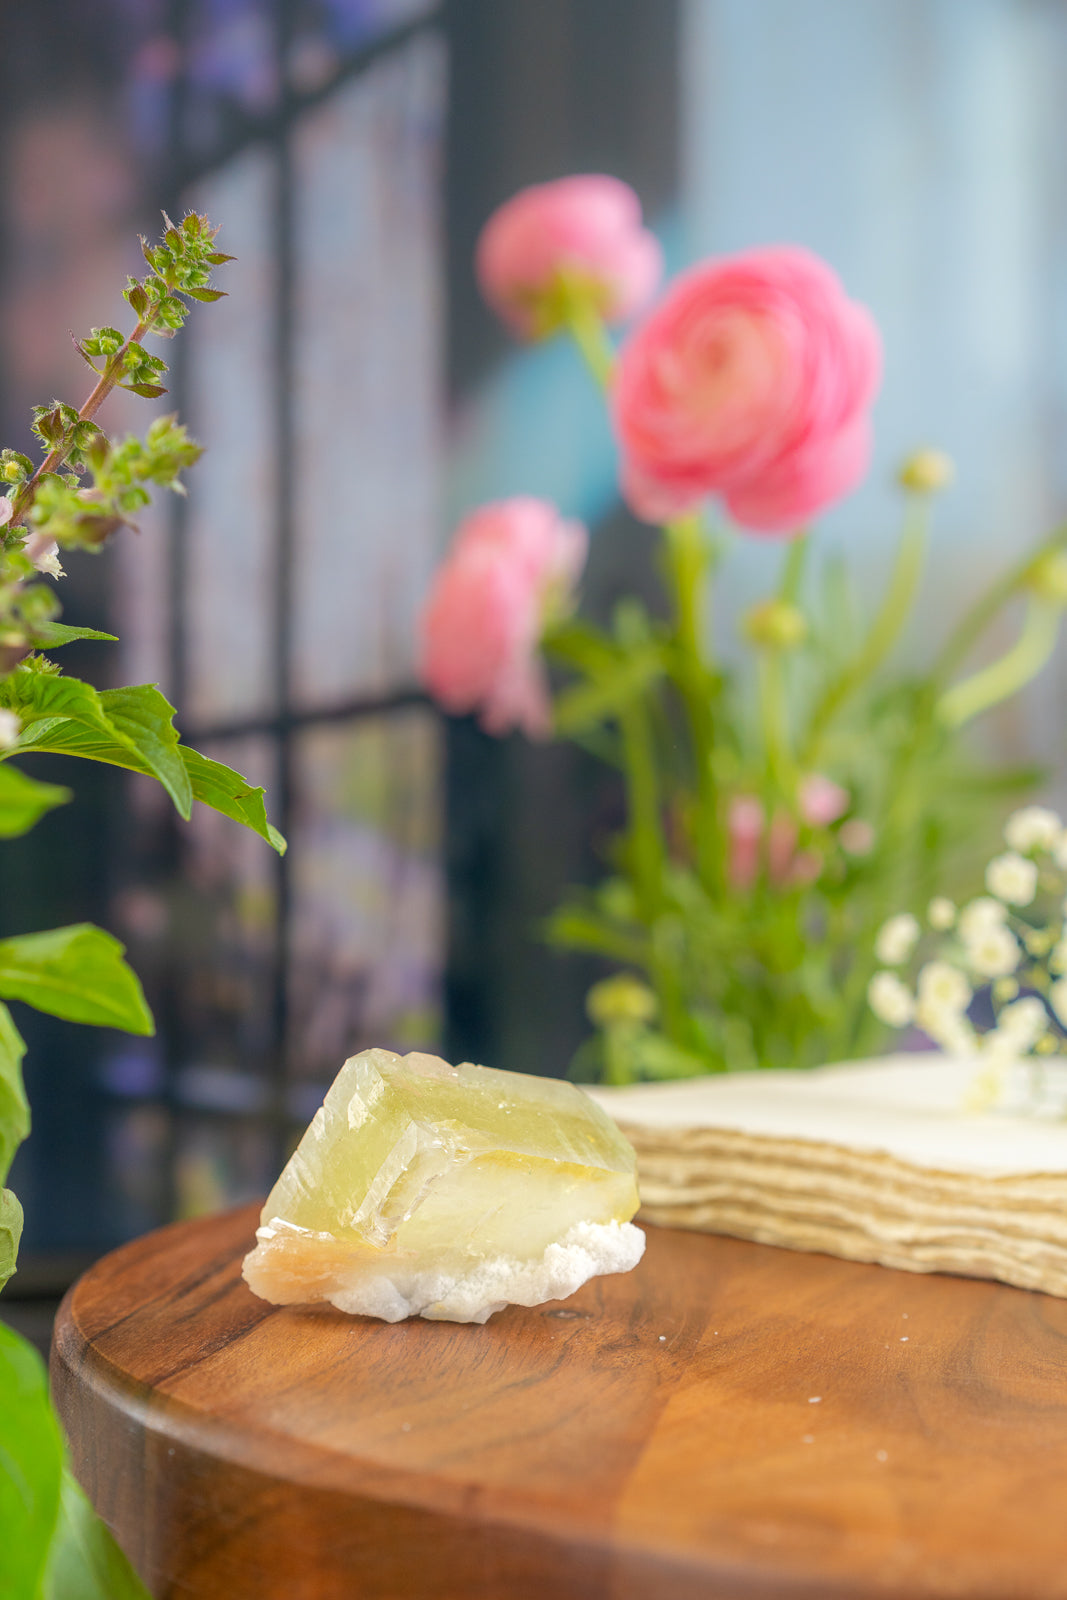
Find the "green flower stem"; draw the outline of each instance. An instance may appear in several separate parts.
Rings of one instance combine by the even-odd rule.
[[[588,295],[574,293],[568,295],[566,301],[565,324],[594,379],[602,390],[607,391],[615,361],[615,353],[602,318]]]
[[[1054,531],[1043,543],[993,584],[962,619],[945,645],[932,670],[934,680],[941,683],[954,672],[967,656],[989,624],[1008,601],[1025,588],[1046,558],[1067,546],[1067,524]]]
[[[150,317],[146,320],[140,320],[119,351],[107,360],[97,383],[78,413],[79,421],[91,421],[122,376],[124,356],[131,345],[141,343],[152,327],[154,318]],[[71,445],[67,441],[51,450],[27,482],[23,484],[13,499],[13,508],[10,522],[13,527],[23,523],[33,503],[40,481],[46,474],[57,471],[70,453]]]
[[[651,951],[647,970],[656,993],[664,1034],[681,1045],[687,1041],[687,1020],[679,979],[673,963],[656,951],[656,923],[664,908],[664,885],[667,856],[660,820],[658,783],[650,720],[644,703],[632,699],[618,715],[622,734],[629,823],[629,865],[636,892],[639,916],[649,931]]]
[[[668,522],[664,529],[664,571],[674,611],[675,679],[685,706],[690,732],[697,801],[696,862],[698,876],[706,888],[714,889],[721,864],[720,823],[713,760],[715,729],[711,664],[707,657],[707,628],[708,577],[714,560],[700,512]]]
[[[954,730],[981,712],[1009,698],[1035,677],[1048,660],[1055,646],[1062,609],[1060,604],[1034,596],[1029,600],[1023,628],[1015,645],[990,666],[968,677],[941,696],[936,708],[939,719]]]
[[[808,771],[816,763],[823,739],[831,722],[843,705],[875,672],[896,642],[911,610],[924,562],[929,524],[929,495],[910,495],[901,538],[888,589],[864,645],[854,660],[829,684],[815,707],[801,756],[801,768]]]
[[[631,699],[619,713],[628,798],[630,862],[642,919],[648,924],[656,917],[661,905],[665,847],[660,823],[658,784],[650,722],[645,706],[638,699]]]
[[[782,653],[778,650],[769,648],[760,651],[757,662],[758,697],[760,721],[769,779],[772,789],[785,797],[791,796],[795,783],[795,770],[788,743],[785,687]]]
[[[781,600],[793,606],[797,603],[810,544],[810,535],[807,530],[803,530],[791,539],[786,551],[779,594]]]

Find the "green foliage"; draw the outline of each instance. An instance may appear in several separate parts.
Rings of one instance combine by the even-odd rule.
[[[21,1600],[38,1600],[59,1512],[64,1448],[59,1427],[49,1405],[46,1378],[42,1361],[30,1345],[0,1323],[0,1531],[0,1565],[1,1591]]]
[[[251,786],[238,772],[183,745],[179,748],[191,783],[194,798],[256,832],[280,854],[285,854],[286,840],[267,820],[264,802],[264,788]]]
[[[181,474],[201,451],[172,415],[153,420],[144,437],[111,441],[95,421],[101,405],[115,386],[151,398],[164,394],[165,361],[143,348],[146,335],[173,338],[194,303],[218,300],[210,272],[233,258],[214,250],[215,231],[201,215],[189,214],[153,247],[142,241],[148,274],[128,281],[124,295],[139,320],[129,336],[112,326],[95,327],[75,346],[92,371],[95,385],[80,410],[59,399],[33,409],[32,429],[45,455],[40,465],[11,448],[0,451],[0,483],[5,493],[0,524],[0,709],[4,712],[0,768],[0,838],[22,834],[50,809],[71,799],[67,789],[33,780],[5,760],[16,751],[62,753],[107,763],[157,778],[186,819],[196,798],[252,829],[280,852],[286,843],[266,819],[262,789],[180,744],[172,707],[153,684],[98,691],[33,651],[113,635],[56,621],[59,600],[50,584],[36,581],[39,571],[60,577],[55,546],[94,551],[142,510],[156,488],[182,493]],[[0,1592],[26,1600],[147,1600],[147,1594],[64,1465],[62,1442],[39,1359],[28,1345],[0,1325]],[[123,959],[123,947],[107,933],[86,924],[0,940],[0,995],[66,1019],[150,1034],[154,1027],[139,982]],[[30,1125],[20,1066],[25,1048],[6,1007],[0,1004],[0,1185]],[[15,1268],[23,1210],[10,1190],[0,1187],[0,1288]]]
[[[0,1594],[19,1600],[148,1600],[147,1592],[104,1525],[99,1522],[65,1463],[62,1436],[49,1403],[45,1368],[33,1347],[0,1323],[0,1531]]]
[[[21,1065],[26,1048],[6,1006],[0,1004],[0,1184],[7,1177],[16,1150],[29,1133],[30,1115],[22,1075]]]
[[[150,1600],[149,1594],[107,1528],[96,1516],[87,1498],[68,1468],[64,1468],[61,1480],[59,1511],[46,1565],[40,1600]]]
[[[24,728],[15,749],[78,755],[152,775],[164,786],[182,817],[189,818],[192,805],[191,785],[178,750],[179,736],[173,725],[174,709],[152,684],[100,692],[80,680],[60,676],[46,669],[51,665],[35,658],[21,664],[0,683],[0,704],[18,714]]]
[[[23,1226],[23,1211],[20,1203],[12,1191],[6,1188],[0,1188],[0,1291],[14,1273]]]
[[[24,1001],[37,1009],[65,1020],[117,1028],[136,1034],[153,1034],[154,1025],[137,976],[123,959],[124,947],[111,935],[89,924],[76,924],[67,927],[0,940],[0,997]]]
[[[237,772],[182,744],[172,722],[174,709],[152,684],[99,692],[81,681],[42,672],[38,657],[0,680],[0,704],[17,712],[24,726],[14,751],[18,753],[43,752],[81,757],[156,777],[166,788],[182,817],[189,817],[194,799],[249,827],[282,854],[286,840],[266,819],[263,788],[252,785]]]
[[[29,831],[44,813],[71,800],[72,792],[65,787],[42,782],[31,778],[13,766],[2,764],[0,768],[0,838],[11,838]]]

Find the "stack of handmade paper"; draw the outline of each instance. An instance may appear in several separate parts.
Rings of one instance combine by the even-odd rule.
[[[920,1271],[944,1271],[986,1277],[1067,1297],[1067,1122],[1025,1115],[963,1110],[976,1070],[975,1063],[922,1054],[828,1067],[809,1072],[767,1071],[590,1091],[636,1147],[643,1220]]]

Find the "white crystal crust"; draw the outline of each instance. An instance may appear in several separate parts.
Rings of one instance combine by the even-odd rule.
[[[434,1269],[406,1267],[398,1258],[388,1262],[388,1270],[368,1272],[365,1263],[352,1271],[349,1281],[343,1269],[336,1270],[324,1298],[345,1313],[367,1316],[394,1323],[416,1315],[425,1319],[480,1324],[509,1304],[532,1306],[569,1296],[594,1275],[628,1272],[639,1263],[645,1248],[645,1233],[630,1222],[580,1222],[572,1226],[559,1240],[549,1244],[540,1258],[523,1261],[506,1256],[456,1261]],[[259,1246],[245,1259],[243,1274],[254,1293],[264,1293],[258,1275],[272,1241],[287,1233],[301,1232],[277,1217],[258,1231]],[[276,1284],[264,1298],[280,1299]]]

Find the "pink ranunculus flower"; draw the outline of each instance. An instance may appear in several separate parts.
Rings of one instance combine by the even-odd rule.
[[[837,277],[827,265],[802,247],[777,245],[708,261],[682,274],[620,352],[613,397],[614,420],[621,447],[623,491],[634,510],[649,521],[662,521],[688,510],[708,495],[719,494],[739,526],[758,533],[791,533],[854,488],[867,468],[872,440],[868,413],[878,387],[881,368],[881,339],[868,310],[847,298]]]
[[[640,201],[632,189],[616,178],[600,175],[580,175],[526,188],[500,207],[487,222],[478,241],[475,264],[479,284],[488,302],[515,331],[527,338],[544,337],[559,327],[561,314],[561,289],[565,283],[588,290],[606,321],[624,320],[645,306],[654,294],[663,272],[662,250],[654,236],[642,225]]]
[[[551,503],[528,496],[490,504],[471,514],[458,529],[448,556],[437,574],[422,615],[420,677],[429,692],[451,713],[479,712],[484,730],[499,735],[518,727],[534,738],[547,736],[552,721],[544,666],[537,649],[546,623],[569,608],[587,553],[587,532],[580,522],[565,520]]]

